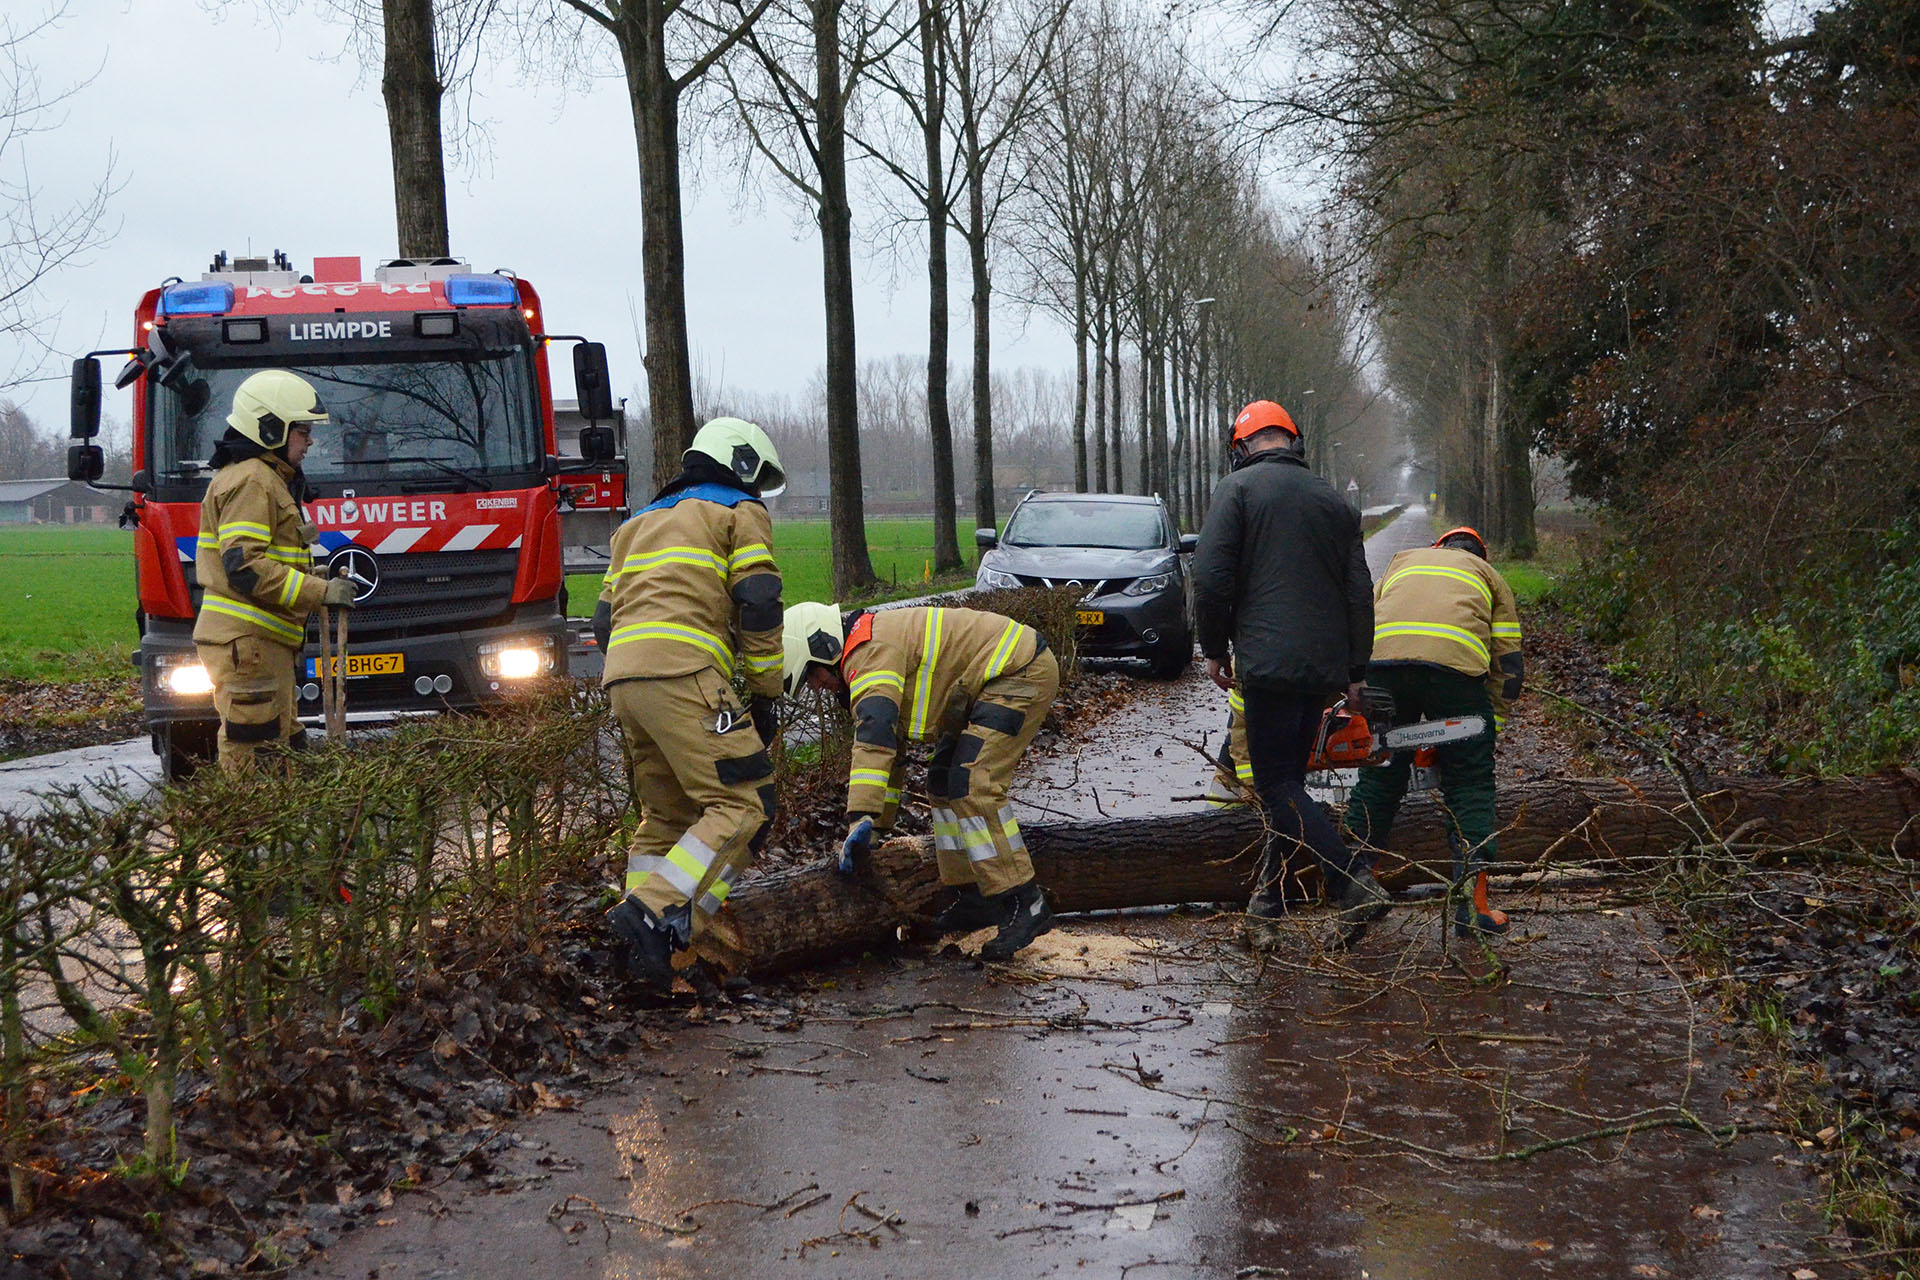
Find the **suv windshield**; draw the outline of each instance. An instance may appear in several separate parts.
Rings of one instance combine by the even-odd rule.
[[[1083,501],[1026,502],[1010,518],[1003,541],[1006,545],[1025,547],[1075,547],[1132,550],[1146,550],[1166,545],[1166,535],[1159,506],[1140,503],[1114,503]]]
[[[523,473],[540,467],[542,430],[527,352],[508,349],[452,360],[437,352],[428,358],[370,363],[284,364],[313,384],[332,421],[317,429],[302,468],[309,480],[321,483],[427,480],[450,487],[480,487],[488,474]],[[180,394],[150,385],[152,432],[150,456],[161,480],[177,482],[197,478],[225,428],[235,389],[256,367],[228,366],[202,369],[211,394],[199,414],[187,414]]]

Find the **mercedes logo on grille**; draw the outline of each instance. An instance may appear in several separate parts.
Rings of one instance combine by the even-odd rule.
[[[371,551],[363,547],[349,544],[334,552],[327,560],[329,576],[345,576],[355,584],[354,603],[358,605],[368,599],[378,588],[380,573],[377,559]]]

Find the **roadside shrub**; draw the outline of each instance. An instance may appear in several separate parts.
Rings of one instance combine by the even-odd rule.
[[[598,692],[557,686],[486,716],[413,721],[232,777],[212,769],[147,798],[69,789],[30,816],[0,815],[0,1061],[6,1083],[0,1149],[10,1168],[13,1212],[30,1210],[35,1103],[125,1079],[147,1103],[140,1169],[163,1173],[177,1164],[172,1105],[183,1071],[196,1070],[229,1103],[275,1084],[272,1049],[304,1034],[378,1022],[393,1011],[393,993],[428,972],[461,972],[540,947],[551,918],[540,907],[555,879],[596,871],[628,804],[626,781],[603,731],[605,705]]]
[[[1587,560],[1554,594],[1554,599],[1596,643],[1620,646],[1621,658],[1642,672],[1651,692],[1670,700],[1693,700],[1712,705],[1780,767],[1799,772],[1850,773],[1909,763],[1920,754],[1920,517],[1908,517],[1881,538],[1877,566],[1866,572],[1858,558],[1839,553],[1805,561],[1782,579],[1769,609],[1754,609],[1731,588],[1712,585],[1685,590],[1620,537]]]

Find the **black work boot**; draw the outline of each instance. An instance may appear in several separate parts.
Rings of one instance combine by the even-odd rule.
[[[997,934],[982,947],[980,958],[987,960],[1007,960],[1039,936],[1051,930],[1054,916],[1043,892],[1036,882],[1031,881],[989,899],[989,903],[997,905],[1002,922]]]
[[[1349,948],[1356,944],[1371,925],[1387,914],[1391,905],[1390,897],[1374,876],[1370,867],[1359,866],[1346,876],[1346,883],[1335,902],[1339,915],[1334,943],[1341,948]]]
[[[607,913],[607,919],[616,936],[613,958],[615,970],[621,977],[641,982],[663,995],[671,990],[674,980],[671,959],[673,940],[669,930],[635,897],[627,895]]]
[[[946,907],[932,917],[931,928],[939,935],[968,932],[1001,925],[1006,920],[1005,909],[999,909],[983,895],[977,885],[969,884],[955,888],[955,897]]]

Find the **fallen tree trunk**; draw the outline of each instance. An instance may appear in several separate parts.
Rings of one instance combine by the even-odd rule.
[[[1590,778],[1552,778],[1506,784],[1499,795],[1499,863],[1511,870],[1556,862],[1650,863],[1696,845],[1823,846],[1837,850],[1920,855],[1920,770],[1834,780],[1750,778],[1710,780],[1690,796],[1671,778],[1648,782]],[[1258,812],[1246,808],[1149,818],[1022,825],[1037,873],[1059,911],[1071,912],[1198,902],[1241,902],[1248,896],[1263,832]],[[929,838],[892,839],[875,850],[870,870],[849,881],[826,864],[783,869],[743,882],[703,943],[704,953],[729,967],[766,974],[886,944],[899,928],[928,913],[940,892]],[[1377,870],[1393,887],[1444,878],[1450,861],[1438,799],[1416,795],[1405,804]]]

